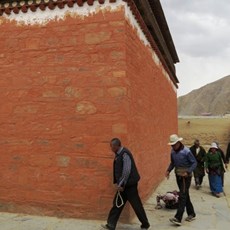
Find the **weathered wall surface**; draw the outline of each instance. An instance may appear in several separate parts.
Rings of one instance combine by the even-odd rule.
[[[113,155],[109,149],[108,142],[112,137],[117,136],[133,151],[142,177],[141,186],[141,194],[145,199],[161,179],[169,158],[167,144],[169,134],[177,130],[176,108],[176,94],[169,81],[162,72],[162,67],[153,61],[150,49],[145,46],[133,28],[126,20],[124,14],[124,7],[114,12],[99,12],[83,19],[70,17],[58,21],[54,20],[46,24],[24,25],[17,25],[14,21],[1,20],[0,27],[0,129],[1,133],[0,144],[0,181],[0,210],[38,214],[88,218],[105,218],[110,207],[113,191],[111,187],[112,177],[112,161]]]
[[[126,24],[126,39],[127,61],[127,75],[129,79],[131,91],[130,94],[130,104],[129,127],[128,131],[129,135],[129,143],[134,152],[138,161],[138,165],[142,176],[142,180],[140,184],[143,197],[148,197],[153,189],[155,188],[162,179],[168,163],[170,148],[167,146],[169,135],[177,132],[177,111],[176,107],[177,103],[176,98],[176,93],[166,76],[162,66],[157,58],[158,57],[152,58],[153,53],[139,40],[135,32],[128,22]]]
[[[111,193],[111,161],[112,155],[109,150],[108,141],[114,136],[120,136],[123,140],[127,135],[126,118],[128,107],[126,73],[125,75],[124,13],[122,10],[117,12],[104,14],[98,14],[83,20],[69,17],[65,20],[50,22],[44,26],[18,26],[14,23],[5,22],[1,24],[0,49],[0,124],[1,136],[0,197],[2,210],[6,209],[47,214],[52,213],[59,215],[86,217],[100,216],[108,206],[103,196]],[[37,207],[31,210],[31,206]],[[15,203],[21,205],[16,207]]]

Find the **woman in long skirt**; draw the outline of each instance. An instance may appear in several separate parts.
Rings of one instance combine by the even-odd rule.
[[[216,196],[216,197],[220,197],[220,195],[223,191],[222,185],[221,174],[221,173],[223,169],[223,165],[221,155],[218,150],[218,147],[216,143],[212,143],[210,149],[206,155],[205,163],[205,167],[207,174],[208,172],[209,178],[210,189],[212,193],[212,194]]]

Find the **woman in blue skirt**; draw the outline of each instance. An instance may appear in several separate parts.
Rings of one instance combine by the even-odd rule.
[[[207,174],[208,172],[209,178],[210,189],[212,193],[212,194],[216,196],[216,197],[220,197],[220,195],[223,191],[222,185],[221,174],[223,170],[223,165],[221,155],[219,151],[218,152],[218,147],[216,143],[212,143],[210,149],[206,155],[205,160],[205,167]]]

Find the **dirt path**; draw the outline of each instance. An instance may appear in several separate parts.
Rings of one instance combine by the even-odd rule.
[[[228,230],[230,225],[230,172],[227,172],[225,176],[225,190],[226,196],[219,198],[211,197],[208,186],[207,175],[205,178],[203,187],[197,191],[192,185],[191,192],[191,196],[197,215],[197,219],[191,223],[183,222],[183,224],[180,228],[180,230],[202,230],[208,229],[209,230]],[[16,214],[0,213],[0,230],[89,230],[100,229],[101,221],[90,221],[71,219],[61,219],[49,217],[42,217],[23,215]],[[163,209],[159,210],[155,209],[156,202],[155,198],[158,193],[164,193],[172,190],[177,189],[174,176],[173,174],[169,180],[164,180],[145,205],[152,228],[150,229],[163,230],[177,229],[177,227],[170,225],[172,224],[167,220],[175,215],[175,210],[167,210]],[[139,224],[137,220],[133,220],[133,225],[119,225],[117,229],[120,230],[135,230],[139,229]]]

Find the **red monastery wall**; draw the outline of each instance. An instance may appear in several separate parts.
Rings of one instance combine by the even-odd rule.
[[[133,29],[129,23],[126,23],[126,41],[127,67],[127,76],[130,82],[130,107],[128,125],[128,134],[129,146],[136,154],[136,156],[142,177],[140,187],[143,197],[148,197],[163,178],[168,163],[170,150],[167,146],[168,139],[170,134],[177,132],[177,104],[176,93],[172,86],[172,84],[163,73],[163,66],[159,63],[155,63],[152,57],[152,51],[148,48],[138,39],[137,34]],[[156,62],[160,61],[156,57]]]
[[[155,63],[152,58],[151,50],[144,45],[133,28],[124,17],[124,8],[114,12],[99,12],[83,19],[67,16],[65,20],[51,21],[46,24],[24,25],[4,19],[0,17],[0,123],[0,163],[0,211],[6,211],[37,214],[87,218],[104,218],[110,208],[113,194],[112,183],[112,161],[113,155],[109,149],[108,143],[111,138],[117,136],[133,151],[142,177],[141,190],[143,198],[147,198],[162,178],[168,161],[167,147],[168,135],[177,130],[176,103],[176,94],[172,87],[171,83],[162,72],[163,67]]]

